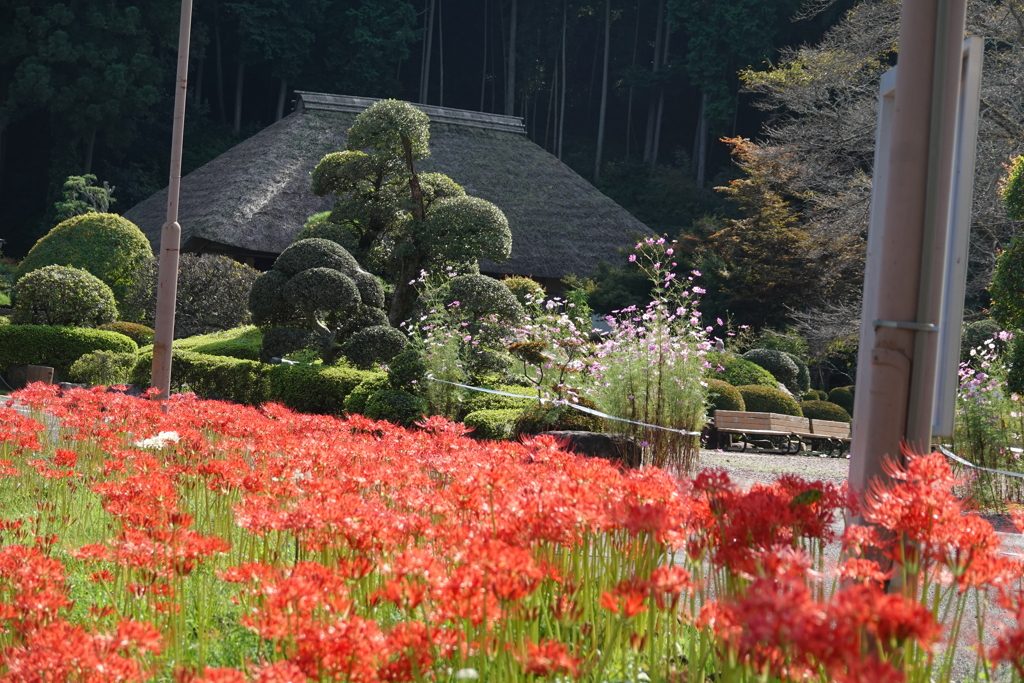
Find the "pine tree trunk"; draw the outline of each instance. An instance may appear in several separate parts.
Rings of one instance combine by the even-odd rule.
[[[242,102],[245,64],[240,60],[237,67],[234,109],[234,113],[233,134],[236,136],[240,135],[241,129]]]
[[[544,148],[546,152],[552,125],[552,121],[557,128],[557,108],[555,104],[557,100],[557,90],[559,74],[556,56],[555,67],[553,71],[552,82],[549,96],[548,109],[545,118],[545,127]]]
[[[646,164],[650,162],[654,141],[654,133],[659,89],[655,86],[651,90],[649,103],[643,160]],[[659,0],[656,24],[656,30],[653,63],[653,71],[656,75],[659,70],[662,47],[662,38],[664,22],[664,0]]]
[[[444,106],[444,42],[443,19],[443,9],[442,0],[437,0],[438,4],[438,19],[439,41],[439,106]]]
[[[224,85],[222,55],[222,45],[220,27],[219,22],[215,26],[215,54],[217,81],[217,99],[219,118],[222,125],[226,123],[226,110],[224,100]]]
[[[427,11],[426,21],[427,23],[424,50],[424,57],[421,69],[421,76],[419,102],[424,104],[428,103],[429,92],[430,72],[432,57],[432,46],[434,19],[436,0],[430,0],[429,8]]]
[[[518,6],[518,0],[511,0],[511,13],[509,33],[506,86],[505,107],[505,115],[514,116],[515,106],[516,61],[516,38]]]
[[[695,137],[694,150],[695,179],[698,186],[703,187],[705,182],[708,148],[708,128],[707,109],[710,99],[709,93],[702,93],[698,120]]]
[[[83,174],[87,174],[91,173],[95,144],[97,133],[95,127],[91,131],[87,140]]]
[[[650,167],[653,172],[657,164],[658,154],[660,146],[660,134],[662,123],[665,96],[664,87],[659,88],[658,102],[650,162]],[[668,61],[670,34],[666,27],[664,42],[664,51],[661,62],[663,67]]]
[[[603,150],[607,106],[609,66],[611,9],[611,0],[606,0],[604,50],[602,76],[602,89],[599,116],[597,147],[595,156],[594,181],[600,180],[600,173]]]
[[[488,43],[489,30],[488,17],[488,10],[489,0],[483,0],[484,13],[483,26],[483,55],[481,71],[481,86],[479,111],[483,112],[485,104],[486,81],[487,73]]]
[[[279,121],[283,118],[287,92],[288,88],[287,80],[281,76],[275,116],[275,122]]]
[[[562,34],[561,57],[562,74],[561,91],[561,102],[558,127],[557,157],[561,160],[563,153],[563,144],[564,124],[566,104],[566,84],[568,79],[566,67],[567,2],[567,0],[563,0],[563,19]]]
[[[627,119],[626,126],[626,142],[625,154],[627,160],[630,156],[630,144],[632,136],[632,119],[634,92],[634,86],[630,85],[628,93]],[[635,67],[638,44],[640,21],[640,2],[637,2],[636,10],[637,14],[634,37],[634,42],[632,54],[631,66]]]

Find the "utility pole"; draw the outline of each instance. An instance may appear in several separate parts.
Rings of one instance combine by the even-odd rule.
[[[152,377],[151,385],[159,390],[157,398],[163,400],[169,396],[175,311],[181,228],[178,222],[178,207],[181,173],[182,147],[187,86],[192,0],[182,0],[180,24],[170,170],[166,221],[162,227],[161,236]]]
[[[930,450],[939,318],[949,204],[948,188],[950,183],[965,26],[965,0],[903,0],[891,142],[885,192],[887,197],[878,252],[869,256],[879,277],[865,282],[849,483],[857,493],[864,494],[873,480],[888,480],[882,464],[889,458],[899,461],[901,444],[904,440],[918,451]]]

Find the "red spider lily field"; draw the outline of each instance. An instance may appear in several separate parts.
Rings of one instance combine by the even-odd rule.
[[[939,455],[909,457],[907,467],[893,470],[894,485],[870,491],[865,501],[833,485],[787,477],[742,491],[721,472],[704,472],[687,481],[653,467],[624,471],[604,461],[567,454],[548,436],[520,443],[472,441],[462,425],[431,417],[412,430],[355,416],[344,419],[296,414],[273,404],[258,409],[182,396],[163,404],[97,389],[65,391],[36,384],[13,396],[37,418],[0,406],[0,681],[360,681],[873,681],[951,681],[955,645],[967,631],[976,643],[975,679],[1024,676],[1024,598],[1019,590],[1022,565],[1000,551],[998,537],[986,520],[961,510],[950,469]],[[836,532],[849,510],[875,523]],[[838,541],[846,550],[838,567],[826,560],[825,546]],[[964,618],[969,604],[979,618]]]

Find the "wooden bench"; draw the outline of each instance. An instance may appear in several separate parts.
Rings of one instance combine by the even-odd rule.
[[[826,440],[829,446],[828,454],[832,455],[833,451],[838,450],[838,454],[841,455],[845,445],[850,443],[851,439],[851,425],[845,422],[811,419],[811,438],[822,439]]]
[[[719,448],[727,448],[732,446],[732,434],[740,434],[744,451],[750,443],[749,436],[781,437],[785,439],[785,445],[777,449],[779,452],[793,454],[800,450],[801,437],[813,437],[810,420],[806,418],[772,413],[716,410],[714,414],[715,445]]]

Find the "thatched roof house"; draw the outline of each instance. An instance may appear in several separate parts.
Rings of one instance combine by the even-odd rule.
[[[572,273],[589,274],[600,260],[617,261],[619,248],[630,245],[632,236],[651,230],[556,158],[528,139],[521,118],[418,105],[431,118],[431,156],[419,163],[419,170],[445,173],[464,186],[468,193],[491,201],[506,213],[513,236],[512,258],[502,264],[480,263],[486,273],[528,275],[544,279],[557,279]],[[373,99],[299,92],[295,111],[181,179],[180,218],[183,251],[224,253],[265,266],[290,243],[310,214],[330,209],[334,198],[314,196],[309,174],[324,155],[344,148],[347,131],[357,113],[374,103]],[[166,189],[133,207],[124,215],[141,227],[157,251],[166,208]]]

